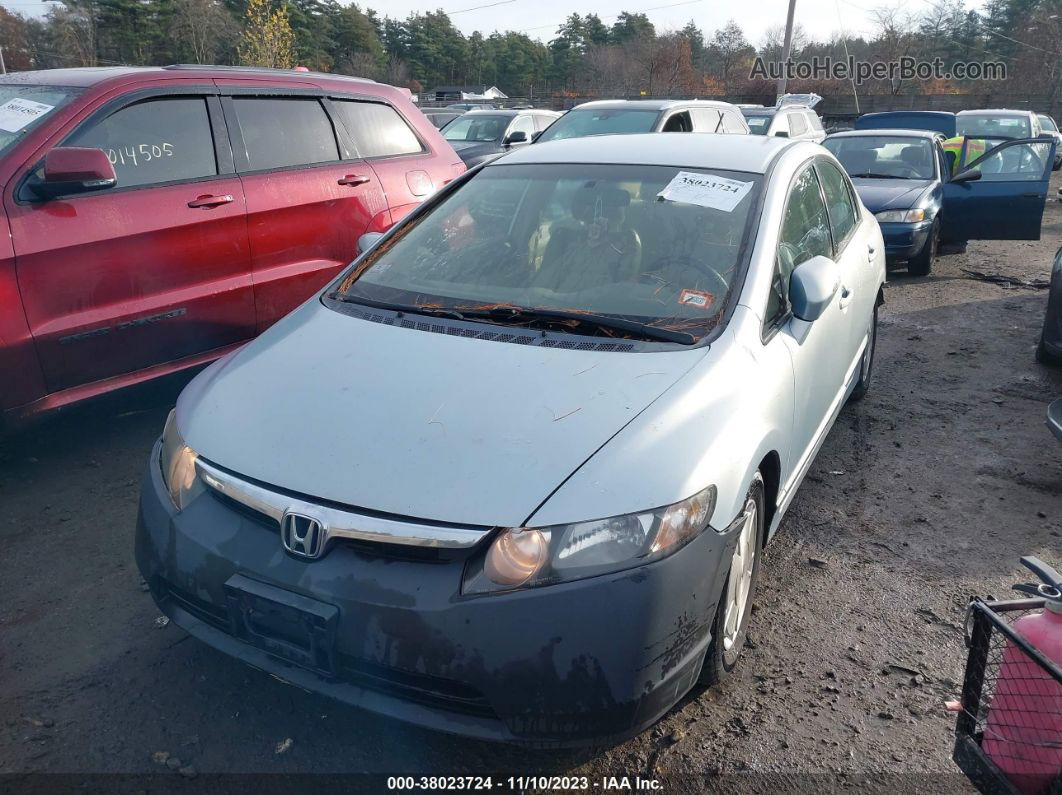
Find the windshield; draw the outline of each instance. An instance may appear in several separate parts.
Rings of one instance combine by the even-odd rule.
[[[80,90],[64,87],[27,84],[0,84],[0,153],[5,152],[26,134],[40,124],[49,113],[67,103]]]
[[[1052,118],[1045,115],[1039,115],[1038,118],[1040,122],[1042,129],[1048,131],[1057,131],[1058,129]]]
[[[448,141],[484,142],[493,142],[498,140],[502,137],[510,119],[502,116],[477,115],[465,115],[447,125],[443,134]]]
[[[689,343],[716,327],[735,281],[750,214],[762,177],[742,172],[685,170],[671,166],[561,165],[494,165],[476,175],[426,215],[407,226],[392,242],[368,257],[343,282],[336,297],[355,302],[361,299],[412,308],[457,310],[463,313],[518,309],[590,313],[652,328],[686,332]],[[639,336],[615,331],[611,336]]]
[[[933,143],[929,139],[882,135],[878,136],[842,136],[826,139],[823,144],[841,163],[851,177],[867,177],[928,180],[935,178]]]
[[[956,121],[957,136],[1020,138],[1031,137],[1031,127],[1029,118],[1025,116],[1013,116],[1005,117],[985,115],[958,115]]]
[[[608,134],[631,134],[651,132],[659,115],[659,111],[654,110],[610,109],[591,109],[581,110],[575,109],[562,116],[540,135],[538,141],[556,140]]]
[[[770,124],[772,116],[768,115],[746,115],[745,119],[750,129],[750,133],[760,135],[765,135]]]

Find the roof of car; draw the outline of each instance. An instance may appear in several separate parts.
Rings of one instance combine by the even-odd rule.
[[[1032,111],[1025,110],[1005,109],[974,109],[961,111],[956,115],[980,115],[1003,116],[1028,116]]]
[[[798,104],[788,104],[781,108],[773,107],[744,107],[738,106],[745,116],[761,116],[772,115],[782,110],[798,110],[805,111],[812,110],[809,106]]]
[[[907,129],[879,128],[866,128],[866,129],[842,131],[830,134],[827,138],[854,137],[873,137],[880,136],[901,137],[935,139],[933,138],[943,137],[940,132],[929,130]]]
[[[661,111],[678,107],[724,107],[728,108],[735,107],[730,103],[711,100],[678,100],[659,99],[655,100],[601,100],[586,102],[577,106],[572,110],[595,109],[616,109],[649,110]]]
[[[55,69],[9,73],[0,77],[0,82],[8,84],[18,83],[78,87],[90,87],[103,82],[126,78],[148,77],[152,79],[198,77],[239,76],[298,81],[310,78],[348,81],[372,84],[376,82],[365,78],[327,73],[268,68],[187,64],[176,64],[162,67],[91,67]]]
[[[698,168],[714,168],[764,174],[777,154],[790,146],[803,145],[803,142],[779,137],[685,133],[635,134],[591,136],[538,143],[517,150],[495,162],[502,165],[540,163],[635,164]]]
[[[560,117],[561,114],[550,110],[530,108],[531,109],[472,109],[461,115],[478,116],[495,116],[514,117],[520,115],[535,113]]]

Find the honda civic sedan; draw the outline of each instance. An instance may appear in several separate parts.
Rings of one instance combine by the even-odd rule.
[[[340,277],[249,345],[214,364],[188,384],[151,455],[141,495],[136,560],[162,612],[205,643],[296,685],[393,718],[466,736],[548,746],[611,742],[649,727],[698,683],[717,683],[738,664],[761,571],[762,555],[842,407],[869,389],[885,269],[882,235],[835,158],[816,144],[779,138],[650,134],[573,140],[528,147],[457,179],[361,254]]]

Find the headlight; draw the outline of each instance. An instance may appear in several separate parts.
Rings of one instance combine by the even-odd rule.
[[[889,210],[876,213],[875,218],[880,222],[913,223],[920,222],[926,220],[926,210],[922,207],[909,210]]]
[[[485,553],[472,560],[466,568],[462,589],[468,595],[535,587],[589,577],[642,565],[670,554],[682,547],[707,527],[715,505],[716,489],[710,486],[690,498],[659,509],[586,522],[548,527],[506,529],[497,535]]]
[[[202,485],[197,476],[195,465],[197,453],[185,444],[177,428],[174,410],[171,410],[166,422],[163,434],[160,458],[160,464],[164,483],[175,507],[180,511],[202,490]]]

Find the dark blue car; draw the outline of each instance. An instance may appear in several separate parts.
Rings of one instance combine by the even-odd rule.
[[[993,140],[965,139],[954,167],[943,147],[944,135],[930,130],[867,129],[842,132],[829,136],[823,145],[835,155],[847,171],[865,207],[877,217],[885,242],[887,259],[893,263],[905,261],[910,275],[927,276],[941,243],[959,243],[976,239],[1038,239],[1055,147],[1053,142],[1042,139]]]

